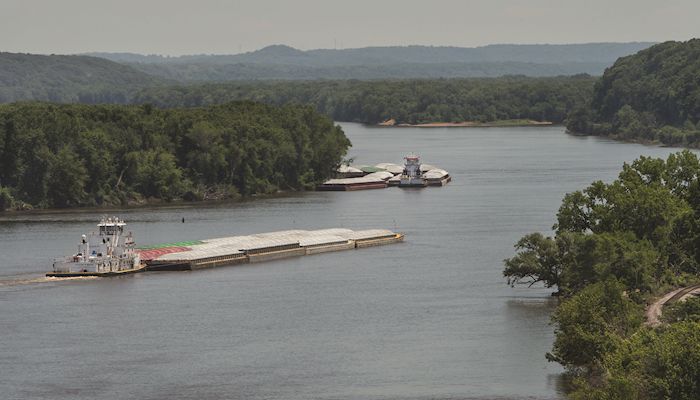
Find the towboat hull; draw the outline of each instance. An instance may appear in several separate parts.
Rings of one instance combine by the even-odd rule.
[[[425,179],[419,178],[411,178],[407,179],[403,179],[399,182],[398,186],[402,188],[422,188],[427,186],[427,183]]]
[[[123,275],[137,273],[146,271],[145,265],[140,265],[139,267],[131,269],[127,269],[116,271],[99,272],[91,271],[81,271],[59,272],[47,272],[46,277],[62,278],[79,277],[106,277]]]

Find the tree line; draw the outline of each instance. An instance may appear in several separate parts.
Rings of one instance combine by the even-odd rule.
[[[43,56],[22,54],[0,53],[0,103],[37,100],[64,103],[103,104],[153,104],[160,108],[197,107],[247,100],[282,106],[291,103],[308,105],[338,121],[374,124],[392,118],[399,123],[460,122],[466,121],[489,122],[500,120],[526,119],[563,123],[571,110],[589,103],[595,79],[587,75],[536,78],[521,76],[505,76],[497,78],[349,80],[283,81],[241,80],[224,83],[187,84],[150,75],[129,66],[99,58],[83,56]],[[260,66],[252,65],[252,69],[259,73]]]
[[[624,166],[617,179],[609,185],[598,180],[583,190],[567,194],[559,209],[553,238],[537,233],[528,234],[515,244],[516,254],[505,262],[504,274],[510,284],[542,284],[548,287],[556,287],[562,300],[551,318],[555,326],[555,341],[547,359],[563,364],[575,378],[572,399],[695,399],[700,391],[700,299],[669,309],[665,326],[657,329],[643,326],[645,304],[670,288],[700,281],[700,159],[687,150],[670,155],[666,160],[642,157]]]
[[[511,119],[527,119],[563,123],[569,111],[585,103],[592,94],[594,78],[584,75],[571,77],[537,78],[517,77],[458,79],[358,81],[257,82],[209,84],[186,86],[163,86],[144,89],[137,93],[131,101],[138,103],[146,103],[161,107],[189,107],[223,103],[234,100],[249,100],[278,105],[293,103],[306,104],[338,121],[374,124],[393,118],[399,123],[455,122],[470,121],[486,122]]]
[[[372,124],[391,119],[406,124],[467,121],[490,122],[501,120],[527,119],[565,123],[570,132],[606,136],[624,140],[660,143],[677,146],[700,147],[700,45],[700,38],[684,42],[665,42],[645,49],[633,55],[619,58],[599,79],[586,75],[539,78],[520,76],[504,76],[496,78],[435,79],[333,80],[299,81],[238,81],[225,83],[185,84],[154,77],[128,66],[93,57],[73,56],[41,56],[0,53],[0,102],[33,99],[62,102],[133,104],[153,104],[159,107],[198,107],[243,100],[257,101],[275,105],[295,103],[309,105],[336,120]]]
[[[14,103],[0,106],[0,208],[63,207],[138,203],[149,200],[194,200],[246,196],[283,190],[296,190],[308,187],[328,177],[339,163],[350,144],[341,129],[330,119],[305,106],[276,107],[250,102],[236,102],[216,106],[162,109],[146,105],[79,105],[40,103]]]

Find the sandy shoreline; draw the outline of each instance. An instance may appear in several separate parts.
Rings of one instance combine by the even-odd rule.
[[[553,125],[553,123],[548,121],[520,120],[507,120],[487,122],[466,121],[460,122],[438,122],[414,124],[397,124],[394,118],[377,124],[380,126],[391,127],[407,127],[430,128],[455,127],[504,127],[543,126]]]

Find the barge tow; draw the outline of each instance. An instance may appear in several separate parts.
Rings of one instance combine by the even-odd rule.
[[[149,271],[174,271],[191,270],[246,263],[254,263],[299,256],[355,249],[402,242],[405,235],[384,229],[356,230],[337,228],[314,230],[293,230],[172,243],[136,248],[131,233],[124,234],[125,222],[115,217],[100,221],[98,233],[83,235],[76,254],[67,258],[54,260],[52,271],[45,276],[62,278],[73,277],[100,276],[104,277]]]

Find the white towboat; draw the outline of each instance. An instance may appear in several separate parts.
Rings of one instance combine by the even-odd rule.
[[[404,157],[405,161],[405,166],[400,178],[399,187],[424,187],[428,184],[425,179],[422,175],[421,168],[420,157],[416,155],[409,155]]]
[[[143,270],[137,250],[131,232],[125,234],[124,230],[126,223],[115,216],[111,218],[102,218],[98,226],[98,233],[93,232],[88,235],[83,235],[74,256],[53,260],[53,272],[48,272],[45,276],[54,277],[99,276],[104,276],[139,272]]]

